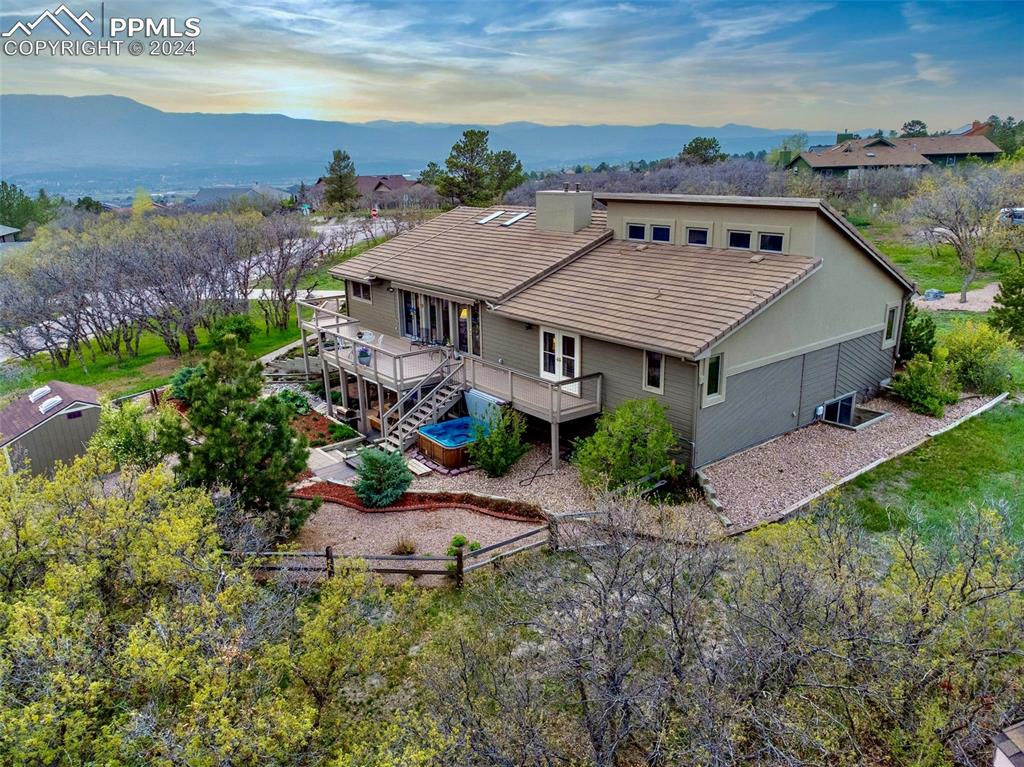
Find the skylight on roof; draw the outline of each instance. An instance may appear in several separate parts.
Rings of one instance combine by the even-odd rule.
[[[51,389],[49,386],[45,385],[34,390],[29,396],[30,402],[35,403],[50,393]]]
[[[45,414],[52,410],[62,402],[62,398],[59,396],[55,396],[44,401],[39,407],[40,413]]]
[[[503,209],[498,211],[494,212],[477,221],[478,224],[486,224],[504,214],[505,212]]]
[[[533,211],[524,211],[515,215],[507,221],[503,222],[501,225],[507,227],[511,226],[528,216]]]

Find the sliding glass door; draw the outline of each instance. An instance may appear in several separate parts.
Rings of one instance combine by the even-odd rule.
[[[438,297],[401,289],[399,301],[402,333],[405,337],[415,340],[454,346],[460,352],[476,355],[481,354],[481,311],[478,304],[466,304],[454,302]]]

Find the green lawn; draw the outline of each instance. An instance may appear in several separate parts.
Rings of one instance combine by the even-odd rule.
[[[28,370],[27,379],[19,383],[19,388],[38,385],[52,379],[94,387],[103,394],[115,396],[141,391],[164,384],[168,378],[178,367],[198,362],[212,349],[206,330],[199,329],[200,345],[194,354],[175,359],[170,356],[166,347],[157,335],[147,332],[140,341],[139,356],[119,361],[111,355],[98,352],[96,361],[86,352],[84,366],[75,359],[67,368],[53,370],[46,359],[41,357],[31,362],[22,363]],[[252,303],[251,314],[259,329],[246,348],[253,357],[261,356],[298,338],[298,332],[293,318],[287,331],[275,330],[266,334],[258,308]],[[11,393],[0,388],[0,394]]]
[[[879,531],[907,524],[907,510],[913,508],[925,524],[939,531],[947,527],[961,509],[971,502],[980,503],[1000,498],[1010,504],[1017,529],[1024,530],[1024,406],[1008,404],[999,406],[933,439],[915,451],[887,463],[857,478],[843,489],[842,495],[847,504],[858,511],[868,529]]]
[[[300,288],[311,289],[315,285],[317,290],[336,290],[343,291],[344,287],[343,282],[329,274],[330,268],[360,254],[384,241],[384,237],[359,243],[343,254],[334,254],[329,258],[315,271],[304,277],[300,282]]]
[[[884,253],[911,279],[916,282],[921,291],[934,287],[949,293],[959,292],[963,275],[953,248],[948,245],[939,245],[936,255],[928,246],[909,240],[895,224],[875,224],[861,227],[861,232]],[[1013,254],[1004,254],[993,264],[992,253],[984,252],[978,256],[978,274],[970,287],[977,288],[999,280],[1004,271],[1017,265]]]

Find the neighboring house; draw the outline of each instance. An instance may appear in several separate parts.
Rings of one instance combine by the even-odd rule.
[[[254,184],[245,186],[218,186],[201,188],[189,203],[195,206],[214,206],[220,204],[228,204],[237,200],[265,198],[278,202],[282,202],[290,199],[291,195],[286,191],[262,184]]]
[[[369,207],[380,205],[408,204],[411,198],[411,194],[421,190],[425,191],[429,188],[417,180],[408,178],[399,174],[387,174],[383,175],[357,175],[356,186],[362,207]],[[308,197],[315,209],[324,203],[326,181],[321,176],[309,190]]]
[[[4,225],[0,225],[0,243],[6,243],[15,242],[16,236],[21,230],[17,228],[11,227]]]
[[[953,165],[969,156],[988,162],[995,160],[1002,151],[984,135],[969,133],[960,135],[946,135],[912,138],[888,138],[852,139],[839,142],[835,145],[818,151],[807,151],[790,161],[786,167],[796,173],[809,172],[819,175],[855,175],[864,169],[899,168],[914,172],[931,165]]]
[[[993,767],[1024,767],[1024,720],[1004,730],[995,737],[995,750],[993,762]]]
[[[27,461],[31,471],[38,474],[50,472],[58,461],[69,461],[82,454],[98,425],[100,406],[97,392],[92,388],[52,381],[27,395],[20,397],[0,411],[0,445],[8,471],[19,468]]]
[[[856,397],[870,396],[891,376],[904,307],[914,286],[828,204],[816,199],[637,194],[597,194],[607,211],[592,211],[592,192],[538,192],[535,207],[457,208],[331,269],[346,285],[347,314],[324,309],[304,323],[304,333],[316,333],[324,376],[340,368],[348,385],[340,387],[344,406],[359,411],[361,426],[380,428],[389,446],[406,448],[415,438],[415,427],[444,415],[462,388],[476,388],[550,424],[553,444],[559,444],[559,426],[636,398],[651,397],[668,406],[669,417],[684,445],[688,466],[698,467],[828,415],[846,419]]]

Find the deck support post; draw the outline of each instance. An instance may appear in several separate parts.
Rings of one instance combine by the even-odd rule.
[[[359,413],[360,431],[364,434],[368,434],[367,405],[367,401],[363,377],[358,373],[356,373],[358,399],[359,405]]]
[[[296,302],[296,314],[297,326],[300,331],[300,339],[303,355],[304,369],[307,379],[311,376],[311,371],[307,347],[307,336],[306,329],[303,323],[301,315],[301,308],[298,302]]]
[[[554,420],[551,423],[551,455],[552,467],[555,472],[559,469],[559,425],[558,421]]]
[[[326,401],[327,414],[329,418],[334,418],[333,404],[330,387],[330,375],[325,351],[323,343],[323,335],[318,333],[318,352],[320,359],[324,390],[324,397]]]
[[[338,368],[341,387],[342,404],[346,411],[350,409],[350,405],[348,393],[348,388],[347,373],[339,364]]]

